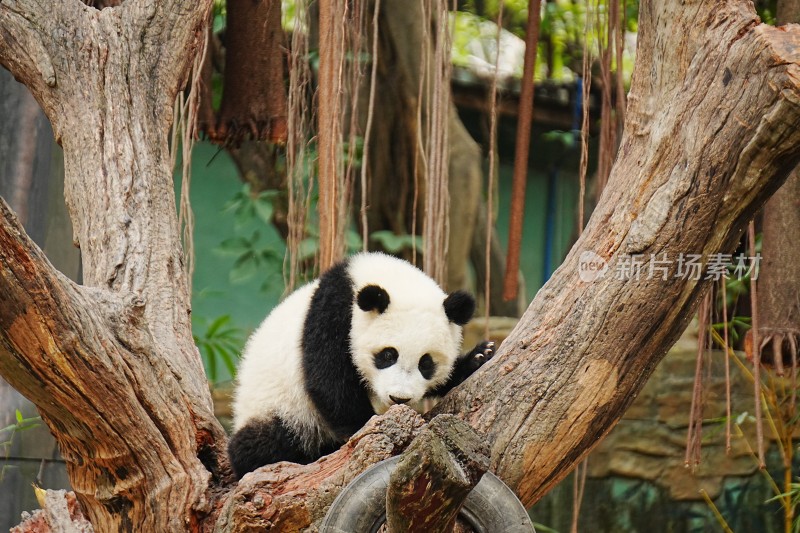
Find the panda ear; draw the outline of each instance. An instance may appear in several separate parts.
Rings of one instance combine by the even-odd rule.
[[[450,321],[458,325],[463,326],[471,319],[475,309],[475,301],[471,294],[464,291],[455,291],[447,296],[443,303],[444,310],[446,315]]]
[[[359,308],[366,312],[375,310],[380,314],[386,310],[390,302],[389,294],[382,288],[376,285],[367,285],[358,292],[357,301]]]

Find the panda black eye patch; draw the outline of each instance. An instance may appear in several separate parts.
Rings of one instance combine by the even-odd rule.
[[[421,357],[419,361],[418,368],[423,378],[428,379],[428,380],[432,378],[435,372],[436,368],[436,364],[430,354],[426,354]]]
[[[375,365],[377,369],[384,369],[389,367],[396,363],[399,356],[398,351],[392,347],[388,347],[383,349],[375,355]]]

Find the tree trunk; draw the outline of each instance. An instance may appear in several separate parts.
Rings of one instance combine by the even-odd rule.
[[[762,260],[760,273],[757,282],[757,302],[759,330],[757,337],[762,349],[762,361],[770,363],[783,375],[785,367],[792,368],[791,373],[795,376],[800,342],[800,247],[798,243],[800,236],[800,167],[794,169],[785,183],[767,203],[764,209],[762,243]],[[778,3],[777,24],[800,23],[800,0],[784,0]]]
[[[223,97],[216,128],[205,130],[212,140],[223,145],[238,147],[245,140],[267,140],[272,143],[286,143],[286,96],[283,80],[285,39],[281,24],[281,0],[227,0],[226,37],[226,48]]]
[[[390,476],[386,499],[386,525],[389,533],[449,533],[453,531],[457,516],[471,490],[476,486],[488,467],[488,448],[479,435],[466,423],[450,415],[442,415],[432,420],[411,444]]]
[[[762,361],[772,365],[782,375],[785,368],[797,367],[798,347],[800,343],[800,247],[797,242],[800,237],[800,169],[795,169],[784,184],[770,200],[764,208],[762,243],[762,261],[757,283],[759,333],[757,337],[762,350]]]
[[[225,434],[215,419],[202,364],[191,335],[189,295],[182,260],[167,139],[175,96],[185,82],[190,63],[200,41],[211,0],[196,3],[133,1],[99,11],[78,1],[4,0],[0,4],[0,62],[27,85],[49,118],[57,141],[64,147],[65,195],[82,255],[84,286],[76,286],[53,269],[3,204],[0,219],[0,374],[35,404],[60,445],[74,489],[87,517],[98,531],[182,531],[200,519],[208,504],[207,493],[225,465]]]
[[[65,152],[66,193],[84,263],[85,286],[74,285],[53,269],[2,203],[0,213],[0,374],[36,403],[66,457],[74,490],[87,517],[98,531],[295,530],[318,524],[338,491],[366,467],[403,450],[420,429],[421,419],[405,407],[375,418],[340,450],[310,465],[275,464],[258,470],[231,487],[224,451],[225,438],[213,415],[200,359],[191,339],[189,297],[183,272],[167,146],[172,104],[205,28],[210,0],[194,3],[171,0],[131,0],[101,13],[74,0],[0,0],[0,62],[30,88],[50,119]],[[639,47],[624,138],[610,181],[584,233],[492,361],[447,397],[434,411],[455,413],[488,438],[491,468],[531,505],[610,430],[686,325],[709,281],[684,277],[646,279],[650,253],[676,261],[679,254],[710,254],[731,249],[751,216],[781,184],[800,157],[800,29],[760,26],[749,1],[684,5],[676,1],[641,3]],[[646,267],[639,279],[616,276],[617,270],[638,256]],[[587,258],[609,269],[588,282]]]
[[[640,7],[639,40],[624,137],[609,182],[584,232],[549,282],[542,288],[493,360],[436,407],[434,413],[460,413],[477,431],[486,433],[491,443],[491,469],[517,492],[524,504],[531,505],[564,476],[607,434],[636,396],[655,367],[686,326],[711,281],[682,275],[676,270],[680,258],[699,253],[705,264],[713,253],[731,252],[756,210],[778,188],[798,160],[800,113],[800,27],[779,29],[759,23],[749,1],[732,1],[683,7],[676,2],[643,2]],[[669,261],[668,279],[664,281],[656,258]],[[608,269],[596,277],[586,268],[590,262]],[[640,275],[624,276],[636,261],[641,264]]]

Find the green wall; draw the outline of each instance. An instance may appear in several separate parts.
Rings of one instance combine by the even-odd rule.
[[[282,256],[284,248],[283,241],[273,228],[255,220],[243,225],[237,222],[235,213],[225,209],[226,205],[243,186],[233,163],[227,153],[208,143],[197,143],[193,151],[192,172],[190,196],[194,217],[195,268],[193,278],[192,309],[193,326],[195,335],[202,335],[210,323],[220,316],[230,315],[234,325],[243,329],[244,338],[259,324],[270,310],[278,303],[283,290],[283,283],[280,275],[275,275],[267,281],[266,274],[258,273],[248,281],[231,282],[230,273],[234,266],[236,255],[222,252],[219,247],[223,241],[235,236],[250,238],[256,229],[260,235],[259,242],[275,248]],[[228,377],[223,364],[218,364],[219,382]],[[180,191],[180,178],[176,177],[176,191]]]
[[[522,241],[520,256],[520,268],[525,279],[528,300],[531,300],[538,290],[543,285],[546,273],[552,273],[561,263],[575,237],[576,231],[575,227],[578,196],[577,179],[568,167],[557,171],[555,182],[555,191],[553,198],[555,211],[550,264],[545,266],[546,220],[549,183],[549,174],[537,169],[529,169],[526,191]],[[513,167],[510,163],[502,162],[499,166],[499,187],[498,212],[496,220],[497,230],[504,249],[507,249],[511,196],[511,186]]]

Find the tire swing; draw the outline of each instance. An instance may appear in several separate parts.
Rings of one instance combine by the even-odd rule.
[[[400,456],[396,456],[376,464],[359,475],[346,487],[340,493],[334,501],[320,527],[320,533],[376,533],[386,521],[386,494],[390,476],[400,460]],[[467,497],[459,513],[459,517],[467,523],[477,533],[536,533],[525,509],[512,490],[491,472],[485,472],[479,482]]]

